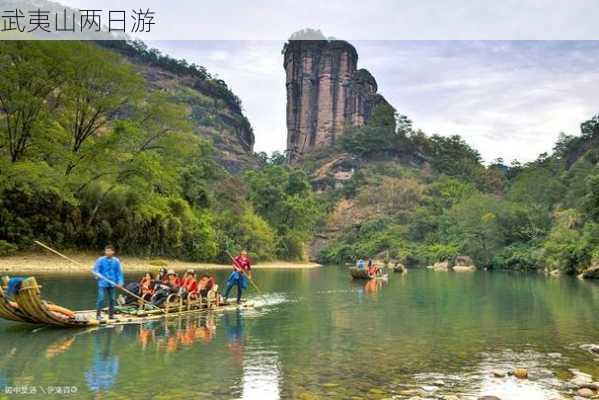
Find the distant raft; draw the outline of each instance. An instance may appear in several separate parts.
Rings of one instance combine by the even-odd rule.
[[[350,274],[353,279],[364,280],[376,279],[380,279],[384,280],[388,279],[388,274],[374,275],[369,274],[366,268],[361,269],[356,267],[351,267],[350,270]]]
[[[142,323],[151,320],[194,313],[211,312],[211,311],[253,307],[250,303],[243,301],[241,305],[222,303],[217,293],[213,292],[206,297],[201,297],[194,300],[186,300],[172,294],[161,309],[141,309],[135,306],[125,306],[117,307],[117,312],[113,319],[96,319],[96,310],[72,311],[68,309],[51,303],[43,299],[41,293],[41,288],[34,277],[30,277],[23,280],[20,288],[12,302],[7,296],[4,290],[0,287],[0,318],[16,322],[71,328],[100,326],[101,325],[118,325]]]

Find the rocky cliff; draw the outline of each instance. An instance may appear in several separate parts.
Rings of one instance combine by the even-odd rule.
[[[170,100],[186,107],[195,132],[199,135],[210,140],[214,145],[216,161],[231,172],[239,172],[249,168],[257,168],[258,162],[253,151],[255,139],[250,122],[243,113],[240,100],[227,86],[223,81],[214,78],[201,67],[191,68],[185,63],[160,54],[156,50],[146,48],[144,44],[139,42],[111,41],[99,41],[98,45],[119,53],[126,57],[146,79],[150,89],[170,94]]]
[[[183,60],[177,60],[148,47],[143,42],[122,40],[124,36],[108,32],[94,34],[94,39],[115,39],[113,40],[94,40],[98,46],[119,53],[135,66],[148,82],[148,89],[169,93],[171,101],[181,104],[187,108],[195,131],[198,135],[211,141],[214,145],[214,156],[217,162],[231,172],[239,172],[249,168],[256,168],[259,164],[253,150],[255,140],[252,126],[242,110],[240,100],[227,86],[225,82],[213,76],[201,66],[194,67]],[[28,11],[42,10],[49,12],[51,22],[55,14],[79,12],[54,1],[42,0],[0,0],[0,10],[21,10],[26,16]],[[40,28],[25,35],[39,39],[48,38]],[[57,32],[52,30],[52,38],[57,39],[73,38],[66,32]],[[77,38],[85,39],[86,35],[76,30]],[[27,24],[28,20],[20,21]]]
[[[353,46],[345,40],[289,40],[284,49],[284,66],[286,73],[287,105],[287,148],[293,160],[301,159],[303,155],[313,150],[333,145],[347,126],[359,126],[366,123],[376,104],[386,100],[377,93],[377,85],[373,76],[366,69],[357,69],[358,54]]]

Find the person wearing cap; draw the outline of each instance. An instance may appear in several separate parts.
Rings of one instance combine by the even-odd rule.
[[[155,288],[155,292],[151,299],[151,303],[157,306],[162,305],[169,295],[174,293],[178,293],[181,286],[181,282],[175,271],[170,268],[166,273],[166,282],[159,281]]]
[[[172,290],[177,291],[178,291],[181,286],[181,281],[177,274],[173,269],[169,269],[167,273],[168,278],[168,282],[167,285],[171,287]]]
[[[162,266],[159,270],[159,275],[158,273],[157,281],[165,284],[169,281],[168,280],[167,269],[163,267]]]

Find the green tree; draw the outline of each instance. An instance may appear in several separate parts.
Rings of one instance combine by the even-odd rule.
[[[1,41],[0,46],[0,119],[2,138],[0,145],[0,152],[5,152],[13,163],[21,160],[34,137],[42,132],[52,109],[54,109],[59,99],[56,90],[64,78],[64,53],[62,45],[53,45],[40,41],[29,42],[11,41]]]
[[[252,171],[245,174],[249,190],[247,198],[256,210],[257,214],[264,218],[277,234],[277,256],[284,258],[301,259],[305,257],[305,246],[311,238],[317,223],[322,218],[322,210],[309,184],[305,173],[301,170],[279,165],[268,165],[257,171]]]
[[[116,117],[126,115],[127,111],[125,107],[139,100],[143,89],[143,81],[130,64],[125,62],[115,54],[98,48],[92,43],[76,43],[76,48],[64,62],[68,69],[66,74],[67,78],[61,89],[64,105],[60,122],[64,129],[71,134],[70,144],[72,155],[67,165],[65,174],[69,175],[76,166],[89,155],[84,152],[84,145],[89,139],[94,137]]]

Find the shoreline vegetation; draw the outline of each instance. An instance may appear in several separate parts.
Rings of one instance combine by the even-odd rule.
[[[376,106],[362,126],[348,126],[336,142],[294,158],[290,152],[254,153],[250,142],[241,153],[252,162],[234,162],[223,156],[222,144],[238,140],[239,127],[230,120],[245,120],[238,99],[200,67],[188,71],[185,62],[162,59],[140,44],[126,52],[103,49],[88,43],[9,42],[0,44],[0,94],[8,105],[0,113],[8,128],[0,131],[0,256],[31,250],[33,240],[41,238],[59,248],[99,249],[109,242],[131,254],[160,254],[168,258],[228,263],[228,251],[247,248],[254,260],[296,260],[308,255],[322,264],[343,264],[361,257],[395,260],[409,268],[445,263],[464,256],[472,260],[463,269],[547,270],[551,273],[599,278],[599,114],[581,123],[579,135],[561,134],[551,152],[541,154],[536,160],[524,164],[499,158],[488,164],[461,136],[430,135],[413,127],[411,120],[386,102]],[[168,83],[158,78],[173,69]],[[190,74],[200,80],[190,85]],[[182,264],[181,267],[218,264]],[[152,60],[148,66],[139,60]]]
[[[83,268],[60,258],[50,254],[28,252],[0,258],[0,275],[11,274],[55,274],[59,273],[70,274],[83,274],[91,272],[94,262],[102,253],[80,252],[66,252],[65,254],[90,268]],[[188,269],[201,270],[211,270],[230,269],[231,265],[213,263],[185,261],[167,258],[147,258],[131,256],[118,256],[122,263],[125,273],[139,273],[147,271],[157,272],[160,267],[165,267],[180,272]],[[286,269],[319,268],[320,264],[312,262],[269,261],[255,264],[251,268],[258,269]]]

